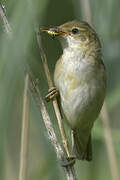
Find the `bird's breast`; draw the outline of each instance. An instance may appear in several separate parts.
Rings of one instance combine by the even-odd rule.
[[[103,75],[104,77],[103,71],[96,66],[98,65],[94,65],[84,60],[79,60],[71,59],[67,62],[64,61],[61,56],[61,59],[57,62],[55,70],[54,77],[55,83],[60,93],[61,102],[62,108],[68,123],[73,129],[77,127],[78,126],[83,126],[83,124],[86,126],[92,126],[92,121],[94,121],[98,114],[101,108],[103,101],[105,93],[105,85],[103,79]],[[89,117],[89,122],[88,120]]]

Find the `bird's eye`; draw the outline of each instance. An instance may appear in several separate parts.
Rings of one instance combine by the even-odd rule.
[[[73,28],[72,31],[73,34],[77,34],[79,31],[79,29],[75,28]]]

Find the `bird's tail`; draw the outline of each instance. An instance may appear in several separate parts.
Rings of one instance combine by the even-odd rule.
[[[75,154],[76,158],[78,158],[80,160],[84,160],[91,161],[92,159],[92,149],[91,138],[91,134],[87,137],[85,137],[85,134],[84,134],[79,131],[73,131],[73,153]]]

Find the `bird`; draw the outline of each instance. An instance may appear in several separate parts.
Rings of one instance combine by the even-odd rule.
[[[43,28],[43,31],[46,32],[53,37],[57,37],[61,44],[63,50],[62,54],[56,63],[54,73],[54,82],[57,90],[58,90],[60,98],[60,104],[62,111],[64,115],[64,118],[70,128],[72,132],[73,146],[73,151],[77,159],[91,161],[92,159],[92,149],[91,134],[94,123],[98,116],[100,112],[105,99],[106,91],[106,71],[105,66],[102,59],[102,50],[100,41],[98,36],[96,32],[91,25],[84,21],[74,20],[65,23],[59,26],[55,26],[48,28]]]

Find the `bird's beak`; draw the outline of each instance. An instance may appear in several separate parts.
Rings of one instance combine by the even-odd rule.
[[[59,29],[59,27],[52,27],[50,28],[43,28],[39,29],[42,31],[40,32],[46,32],[50,35],[54,37],[57,36],[67,35],[65,34],[67,33]]]

